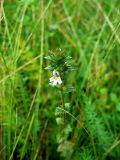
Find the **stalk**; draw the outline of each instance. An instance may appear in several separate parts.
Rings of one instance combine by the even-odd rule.
[[[61,95],[62,105],[64,112],[64,130],[66,126],[66,115],[65,108],[64,97],[63,84],[61,84]]]

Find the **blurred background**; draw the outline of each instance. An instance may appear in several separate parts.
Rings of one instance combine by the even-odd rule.
[[[0,3],[0,160],[59,160],[120,160],[120,1],[118,0],[30,0],[1,0]],[[44,68],[50,64],[44,57],[49,55],[50,50],[54,51],[57,48],[61,48],[65,55],[72,57],[71,64],[76,68],[67,75],[66,83],[69,87],[64,86],[64,99],[68,106],[67,117],[66,117],[68,126],[66,132],[63,143],[61,140],[61,130],[63,130],[59,123],[61,119],[56,119],[56,107],[61,106],[61,97],[59,87],[53,87],[49,85],[49,79],[52,75],[52,71],[46,70]]]

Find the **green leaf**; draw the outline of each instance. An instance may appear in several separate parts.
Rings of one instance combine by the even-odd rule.
[[[64,115],[64,111],[61,109],[59,108],[61,107],[56,107],[55,112],[55,116],[58,117],[62,117]]]
[[[63,118],[57,117],[56,119],[56,123],[59,125],[63,125],[64,123],[64,122]]]
[[[70,111],[70,107],[71,109],[70,103],[65,103],[65,110]]]

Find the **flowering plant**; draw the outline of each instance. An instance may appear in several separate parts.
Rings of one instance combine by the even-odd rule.
[[[56,117],[56,121],[59,125],[63,124],[64,125],[64,129],[63,132],[65,133],[65,130],[71,127],[69,126],[67,126],[66,123],[66,114],[67,114],[70,107],[69,103],[65,103],[64,96],[64,86],[65,86],[69,83],[66,83],[69,71],[74,69],[70,63],[71,57],[65,54],[64,53],[61,49],[57,49],[54,51],[50,51],[48,56],[47,56],[44,58],[50,62],[50,65],[45,68],[46,69],[52,71],[52,78],[51,76],[49,80],[50,84],[50,85],[55,86],[59,86],[56,88],[60,89],[61,93],[62,108],[60,107],[56,107],[55,115]],[[63,115],[63,118],[60,116]],[[63,135],[65,136],[65,134]],[[70,91],[70,88],[69,89]]]

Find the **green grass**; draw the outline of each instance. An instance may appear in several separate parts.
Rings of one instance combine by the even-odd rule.
[[[120,4],[119,0],[73,0],[48,0],[44,1],[32,0],[1,0],[0,3],[0,124],[0,160],[22,159],[37,160],[63,160],[61,159],[70,160],[120,160],[120,101],[120,38]],[[64,110],[61,106],[61,96],[58,88],[49,86],[49,82],[52,72],[44,69],[50,64],[44,57],[49,55],[50,50],[54,51],[57,48],[61,48],[66,56],[72,56],[71,64],[75,67],[75,70],[71,71],[67,77],[64,87],[64,91],[67,91],[67,86],[74,86],[74,91],[64,95],[65,103],[69,103],[68,109]],[[56,110],[58,115],[62,116],[63,112],[66,112],[67,124],[64,135],[65,137],[61,137],[61,131],[64,131],[63,126],[60,126],[62,117],[59,117],[56,121]],[[62,138],[66,138],[61,144]]]

